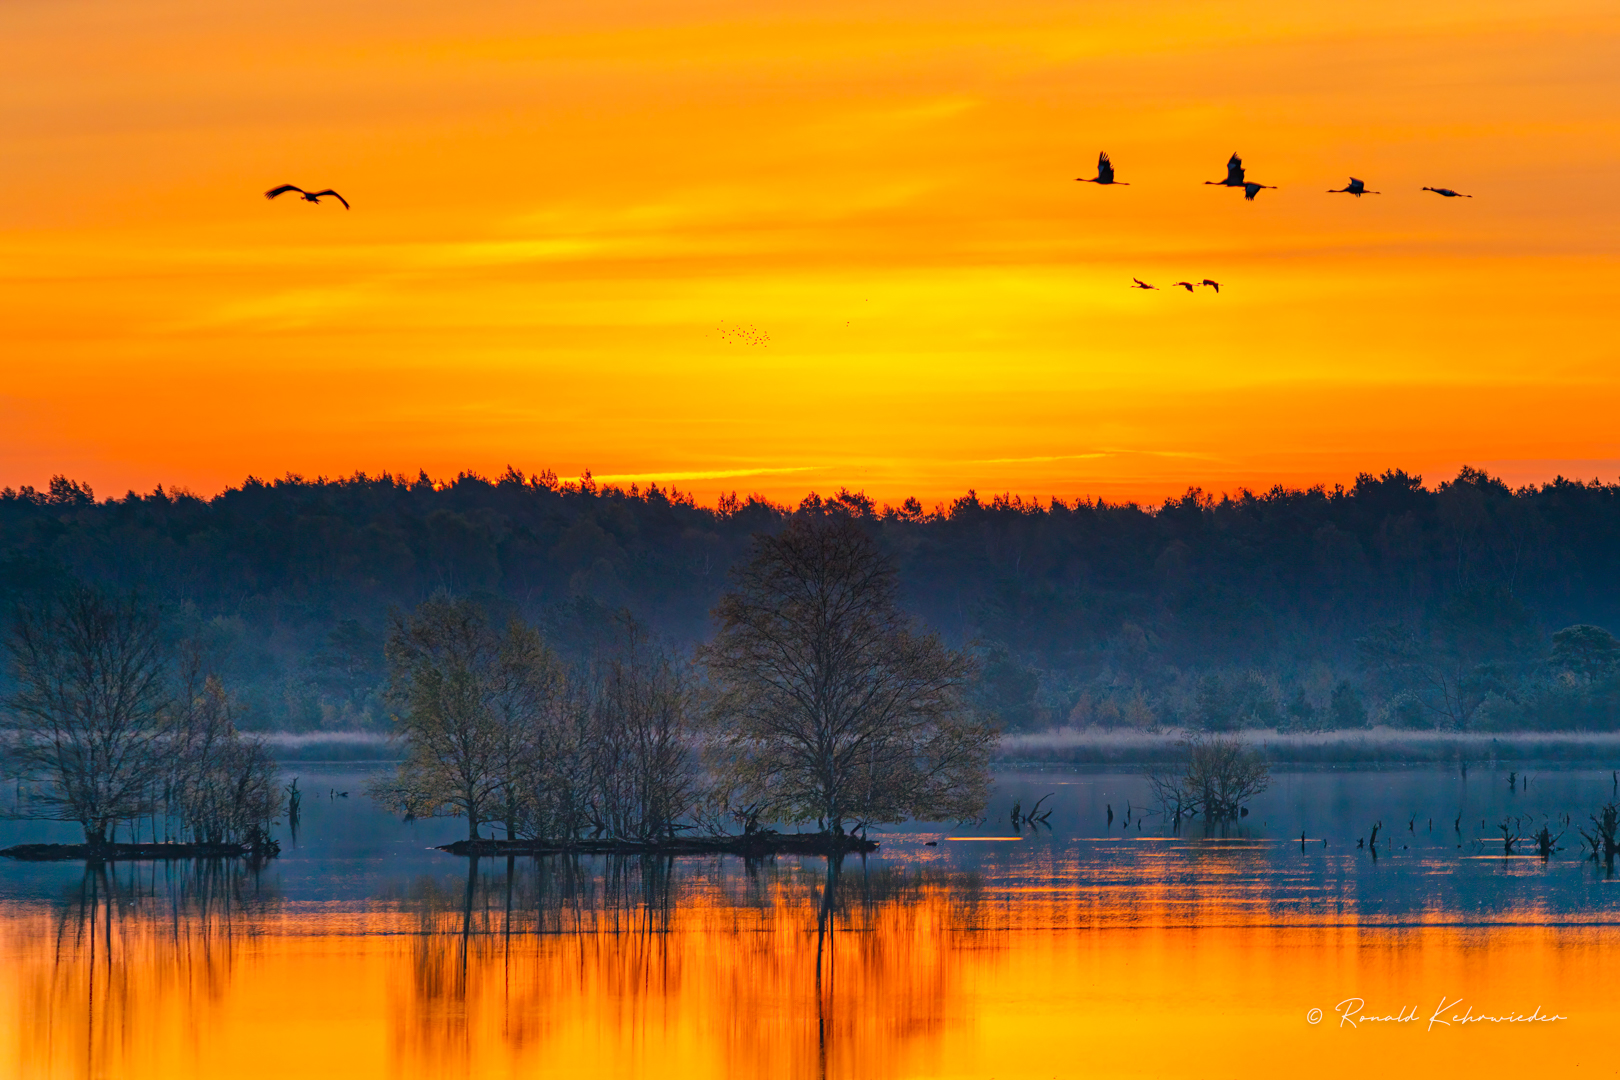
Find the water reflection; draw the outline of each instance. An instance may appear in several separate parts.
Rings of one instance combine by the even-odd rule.
[[[925,1041],[944,1024],[961,969],[949,937],[975,895],[971,875],[874,867],[857,860],[744,866],[732,874],[718,862],[689,874],[670,859],[544,859],[472,864],[460,890],[444,879],[423,879],[397,900],[418,922],[413,943],[411,993],[395,995],[394,1069],[431,1076],[473,1071],[494,1045],[520,1056],[530,1047],[547,1044],[567,1058],[567,1046],[615,1044],[625,1074],[658,1070],[653,1050],[671,1037],[705,1043],[719,1075],[893,1075],[914,1042]]]
[[[530,1076],[789,1077],[1271,1075],[1309,1057],[1314,1075],[1364,1077],[1368,1071],[1451,1071],[1477,1064],[1550,1076],[1598,1065],[1604,1033],[1620,1022],[1620,992],[1610,970],[1620,950],[1620,892],[1596,866],[1570,858],[1480,859],[1417,822],[1396,852],[1375,862],[1348,843],[1269,839],[1259,825],[1224,839],[1113,831],[1101,812],[1091,833],[1067,824],[1120,799],[1104,777],[1059,798],[1058,830],[1023,831],[1019,840],[950,840],[931,832],[890,836],[875,858],[768,860],[562,858],[460,861],[415,843],[356,872],[356,855],[394,840],[332,840],[333,815],[381,831],[360,809],[310,805],[302,847],[258,874],[236,863],[8,868],[32,888],[0,905],[0,1075],[53,1077],[473,1077]],[[1346,1032],[1303,1019],[1354,994],[1392,1012],[1464,994],[1482,1007],[1545,1008],[1570,1017],[1549,1029],[1421,1033],[1416,1025]],[[1259,824],[1297,804],[1305,817],[1322,799],[1287,778]],[[1421,793],[1378,783],[1371,795],[1381,804],[1420,807]]]

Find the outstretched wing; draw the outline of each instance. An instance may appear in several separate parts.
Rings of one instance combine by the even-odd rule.
[[[1244,184],[1245,196],[1246,200],[1252,201],[1264,186],[1254,182],[1249,182]]]
[[[289,192],[297,192],[302,195],[304,193],[302,189],[294,185],[288,184],[283,184],[265,192],[266,199],[273,199],[282,194]]]
[[[332,189],[326,189],[318,192],[310,193],[310,197],[316,200],[324,196],[329,195],[334,197],[348,209],[350,208],[346,200],[338,193]]]
[[[1228,175],[1227,180],[1228,185],[1237,186],[1244,184],[1245,171],[1241,159],[1235,151],[1231,156],[1227,164]]]
[[[1099,154],[1098,165],[1098,180],[1104,183],[1112,183],[1114,178],[1114,171],[1107,153],[1103,152]]]

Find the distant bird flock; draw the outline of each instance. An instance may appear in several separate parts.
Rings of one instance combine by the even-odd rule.
[[[1275,190],[1276,186],[1249,180],[1241,157],[1235,151],[1226,162],[1226,175],[1223,179],[1203,181],[1207,185],[1243,189],[1245,200],[1253,201],[1261,190]],[[308,191],[292,184],[283,184],[264,192],[266,199],[274,200],[282,194],[295,193],[304,201],[318,205],[323,197],[333,197],[347,210],[351,206],[342,195],[330,188],[317,191]],[[727,327],[723,324],[717,330],[717,336],[731,344],[768,345],[769,335],[752,327]],[[1097,176],[1075,178],[1080,182],[1092,183],[1101,186],[1130,186],[1127,182],[1118,179],[1108,153],[1102,152],[1098,156]],[[1380,195],[1382,192],[1367,189],[1362,179],[1351,177],[1344,188],[1328,189],[1328,193],[1349,194],[1358,198],[1364,195]],[[1218,282],[1205,278],[1198,282],[1177,281],[1170,288],[1180,287],[1191,293],[1202,286],[1212,288],[1217,295],[1221,289]],[[1445,198],[1473,197],[1447,187],[1424,186],[1421,190],[1434,193]],[[1132,289],[1159,291],[1158,287],[1133,277]]]
[[[1253,201],[1261,190],[1275,190],[1277,186],[1263,184],[1247,179],[1242,159],[1235,151],[1226,163],[1226,177],[1220,180],[1206,180],[1203,184],[1243,189],[1246,201]],[[1130,186],[1116,178],[1114,167],[1107,152],[1101,152],[1098,161],[1098,176],[1091,178],[1079,177],[1076,181],[1111,186]],[[1381,192],[1367,189],[1362,179],[1351,177],[1344,188],[1328,189],[1328,193],[1347,193],[1359,198],[1364,195],[1381,195]],[[1191,293],[1198,287],[1211,287],[1218,294],[1220,284],[1207,278],[1199,282],[1180,281],[1172,284],[1171,288],[1180,287]],[[1471,197],[1450,188],[1426,186],[1420,190],[1434,193],[1446,198]],[[1158,287],[1133,276],[1131,289],[1158,291]]]
[[[750,324],[732,324],[722,321],[716,328],[715,336],[726,343],[764,347],[769,346],[770,338],[768,333]]]

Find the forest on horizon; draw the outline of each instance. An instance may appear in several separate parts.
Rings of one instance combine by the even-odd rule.
[[[392,476],[249,481],[210,499],[164,489],[98,501],[88,486],[57,476],[46,489],[0,489],[0,601],[9,607],[69,579],[139,590],[169,607],[176,630],[200,640],[249,727],[294,730],[385,730],[383,645],[391,615],[440,592],[473,597],[534,622],[561,656],[580,660],[605,647],[625,611],[676,652],[688,651],[712,632],[710,612],[754,534],[777,532],[793,513],[847,514],[868,528],[897,567],[904,607],[954,646],[968,646],[980,661],[974,698],[1010,731],[1061,727],[1321,730],[1369,725],[1480,731],[1620,729],[1620,647],[1604,628],[1620,627],[1620,484],[1559,480],[1515,490],[1478,469],[1432,486],[1395,469],[1348,486],[1212,496],[1196,489],[1156,506],[964,495],[948,505],[878,505],[857,491],[808,497],[796,508],[732,495],[707,508],[673,489],[606,486],[510,471],[495,480],[466,473],[449,482]]]

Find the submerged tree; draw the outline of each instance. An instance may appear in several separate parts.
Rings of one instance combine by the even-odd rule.
[[[1245,804],[1269,786],[1269,767],[1257,752],[1246,748],[1236,739],[1195,735],[1185,740],[1186,759],[1174,766],[1152,770],[1148,774],[1148,780],[1156,798],[1177,821],[1184,817],[1201,816],[1207,824],[1235,819],[1246,812]]]
[[[996,732],[973,713],[964,699],[973,670],[969,658],[914,627],[898,608],[894,567],[857,522],[835,511],[824,515],[799,514],[776,536],[756,536],[751,558],[733,570],[733,586],[714,609],[720,631],[701,656],[718,687],[717,734],[743,802],[760,806],[765,819],[798,822],[814,820],[834,833],[851,824],[972,816],[984,805],[988,783],[987,760]]]

